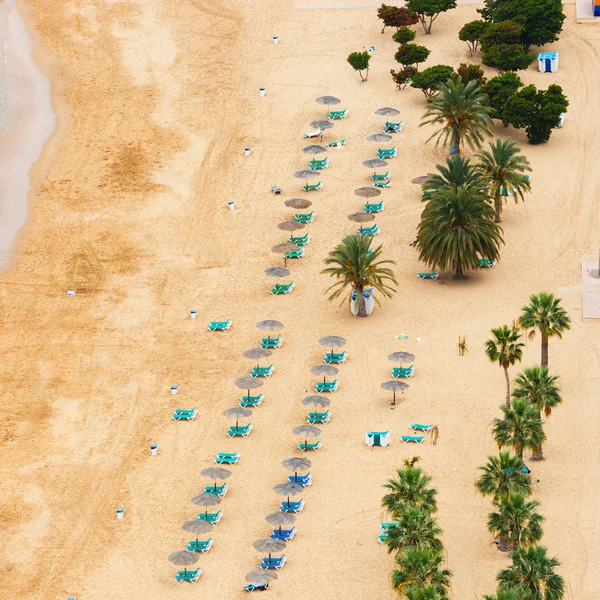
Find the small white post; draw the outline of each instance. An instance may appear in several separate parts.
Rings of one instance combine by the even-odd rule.
[[[245,156],[250,156],[251,149],[250,147],[246,147],[245,150]]]
[[[260,96],[263,97],[265,96],[266,92],[266,88],[262,87],[260,89]]]
[[[152,456],[156,456],[158,451],[158,447],[156,444],[152,444],[151,447],[151,452]]]
[[[172,395],[177,395],[178,390],[178,386],[174,385],[176,386],[171,386],[171,391]]]
[[[117,509],[116,513],[118,521],[123,519],[124,509]]]
[[[234,201],[229,201],[228,204],[229,209],[232,211],[235,209],[235,205]]]
[[[274,44],[278,44],[279,42],[279,36],[273,36],[273,40]]]

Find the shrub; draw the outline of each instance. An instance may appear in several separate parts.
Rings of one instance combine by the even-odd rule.
[[[348,56],[347,61],[359,75],[363,81],[367,81],[369,65],[370,57],[370,53],[366,52],[353,52]],[[363,77],[363,70],[365,74]]]
[[[479,46],[481,37],[484,33],[488,25],[485,21],[479,20],[474,20],[476,21],[469,22],[464,25],[459,32],[459,39],[467,43],[471,56],[474,56]]]
[[[398,72],[391,70],[390,72],[394,81],[399,89],[404,89],[408,83],[410,83],[412,79],[418,72],[417,67],[408,67]]]
[[[473,64],[461,63],[456,72],[453,76],[453,80],[459,76],[462,78],[463,83],[467,83],[470,81],[475,81],[480,87],[484,84],[486,80],[483,69],[477,64]]]
[[[410,66],[414,66],[418,68],[418,64],[427,60],[431,51],[426,47],[415,44],[403,44],[398,50],[395,55],[395,60],[401,64],[406,68]]]
[[[405,27],[400,27],[397,31],[392,37],[393,40],[400,44],[406,44],[413,41],[416,36],[416,32],[412,30],[408,27],[404,26]]]
[[[488,103],[491,108],[491,112],[490,116],[495,119],[501,119],[505,128],[509,123],[505,119],[503,114],[504,108],[509,99],[524,85],[517,74],[513,72],[508,72],[503,75],[492,78],[484,84],[482,88],[488,99]]]
[[[431,32],[433,22],[440,14],[456,7],[456,0],[406,0],[406,8],[417,15],[423,27],[426,34],[430,34]]]
[[[446,83],[452,76],[454,71],[452,67],[444,65],[437,65],[423,70],[422,72],[417,72],[414,76],[411,85],[411,87],[421,90],[427,99],[432,98],[437,92],[440,85]]]
[[[399,28],[416,24],[419,20],[418,16],[406,8],[402,7],[402,8],[382,4],[382,6],[378,9],[377,14],[378,18],[382,19],[384,24],[381,33],[383,34],[386,27],[394,27]]]

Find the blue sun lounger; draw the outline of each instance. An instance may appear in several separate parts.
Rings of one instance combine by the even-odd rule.
[[[271,338],[262,338],[260,343],[260,347],[266,349],[278,349],[281,347],[283,340],[283,336],[278,336]]]
[[[219,452],[214,460],[215,464],[228,464],[235,465],[238,461],[242,452],[238,451],[234,453],[223,453]]]
[[[280,508],[280,512],[299,513],[303,510],[304,506],[304,500],[302,499],[298,501],[289,501],[291,502],[285,501],[281,502]]]
[[[264,557],[261,561],[260,568],[264,570],[270,570],[274,569],[277,570],[281,570],[284,566],[286,562],[287,558],[285,554],[280,557]]]
[[[334,393],[337,389],[339,384],[337,379],[330,382],[322,382],[320,381],[316,383],[315,387],[315,391],[323,393],[328,392]]]
[[[307,422],[310,424],[325,424],[329,422],[331,417],[330,409],[329,409],[324,412],[310,412],[307,417]]]
[[[431,424],[418,424],[414,423],[409,426],[411,430],[415,431],[428,432],[432,429],[433,425]]]
[[[192,409],[175,409],[173,414],[172,419],[177,421],[184,420],[190,421],[195,419],[197,412],[197,408],[195,407]]]
[[[323,362],[326,364],[340,364],[344,363],[347,357],[347,352],[345,349],[342,353],[326,353]]]
[[[227,437],[241,437],[245,438],[249,436],[253,428],[252,422],[244,426],[230,426],[227,432]]]
[[[430,279],[435,280],[438,278],[438,274],[437,270],[433,270],[435,271],[429,273],[421,272],[417,274],[419,279]]]
[[[275,366],[272,364],[267,367],[253,367],[250,373],[250,376],[255,378],[262,377],[268,378],[273,374]]]
[[[306,473],[308,474],[298,476],[294,475],[288,475],[288,482],[292,484],[299,485],[303,487],[309,487],[312,482],[312,476],[310,472]]]
[[[221,486],[207,485],[205,486],[204,491],[205,494],[209,494],[216,495],[222,498],[225,497],[228,490],[228,486],[227,483],[223,483]]]
[[[220,510],[215,513],[208,513],[206,512],[202,513],[198,513],[197,520],[206,522],[216,526],[220,521],[223,515],[222,511]]]
[[[419,444],[423,442],[424,438],[424,436],[418,436],[404,435],[399,437],[403,443],[409,443],[411,442]]]
[[[206,553],[211,549],[214,542],[212,538],[207,539],[209,540],[203,541],[192,540],[188,543],[187,550],[192,551]]]
[[[261,393],[256,396],[252,396],[244,395],[240,400],[239,405],[242,407],[248,407],[255,408],[260,406],[264,398],[263,394]]]
[[[229,319],[225,321],[211,321],[207,328],[211,331],[227,331],[230,327],[232,323],[232,319]]]
[[[175,577],[175,582],[180,583],[183,581],[187,581],[191,583],[195,583],[199,578],[201,576],[202,572],[200,568],[197,569],[188,571],[189,570],[179,571]]]
[[[398,367],[392,368],[392,378],[412,378],[414,374],[414,365],[407,367]]]
[[[290,529],[286,530],[284,529],[280,530],[275,528],[270,536],[271,539],[280,539],[286,541],[291,541],[294,537],[297,531],[295,526]]]

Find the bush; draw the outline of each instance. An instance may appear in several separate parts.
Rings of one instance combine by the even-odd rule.
[[[459,75],[462,80],[462,82],[466,84],[470,81],[475,81],[478,86],[482,86],[486,80],[483,69],[479,65],[475,64],[471,64],[461,63],[453,77],[454,82]]]
[[[426,47],[415,44],[403,44],[398,50],[395,55],[395,60],[401,64],[406,68],[410,66],[414,66],[418,68],[418,64],[427,60],[430,53],[430,50]]]
[[[383,4],[378,10],[377,13],[378,18],[382,19],[384,24],[381,33],[383,34],[386,26],[399,28],[416,24],[419,20],[418,16],[406,8],[400,8]]]
[[[515,93],[507,102],[504,108],[503,115],[504,119],[518,129],[525,128],[528,140],[532,144],[539,144],[549,140],[552,129],[557,128],[560,122],[560,114],[566,111],[569,103],[560,86],[552,85],[546,90],[537,90],[534,85],[529,85]]]
[[[481,87],[488,98],[488,103],[492,110],[490,116],[495,119],[501,119],[505,128],[509,123],[505,119],[503,114],[504,108],[509,99],[524,85],[517,74],[513,72],[508,72],[503,75],[492,78]]]
[[[526,53],[521,44],[501,44],[489,47],[484,50],[482,48],[482,63],[487,66],[495,69],[501,75],[509,71],[526,70],[536,58],[535,55]]]
[[[390,72],[394,81],[399,89],[404,89],[408,83],[410,83],[412,79],[418,72],[417,67],[408,67],[398,72],[391,70]]]
[[[481,37],[484,33],[488,25],[487,23],[481,20],[474,20],[476,21],[469,22],[464,25],[459,32],[459,39],[467,43],[471,56],[474,56],[477,51]]]
[[[406,44],[414,40],[416,36],[416,32],[405,26],[404,27],[400,27],[397,31],[392,37],[393,40],[400,44]]]
[[[369,63],[370,59],[370,53],[366,52],[353,52],[348,56],[347,61],[359,74],[359,75],[363,81],[366,81],[368,76]],[[365,76],[361,73],[365,70]]]
[[[422,72],[418,72],[414,75],[411,87],[421,90],[427,99],[432,98],[437,92],[440,85],[446,83],[452,76],[454,72],[452,67],[444,65],[437,65],[423,70]]]
[[[440,14],[456,7],[456,0],[406,0],[406,8],[417,15],[423,27],[426,34],[430,34],[433,22]]]

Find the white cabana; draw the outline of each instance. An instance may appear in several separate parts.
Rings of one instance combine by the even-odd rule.
[[[368,446],[380,446],[385,447],[389,444],[390,440],[390,431],[381,431],[377,432],[375,431],[365,433],[365,441]]]
[[[538,54],[538,63],[539,71],[543,73],[548,72],[554,73],[558,71],[558,51],[553,52],[546,52]]]

